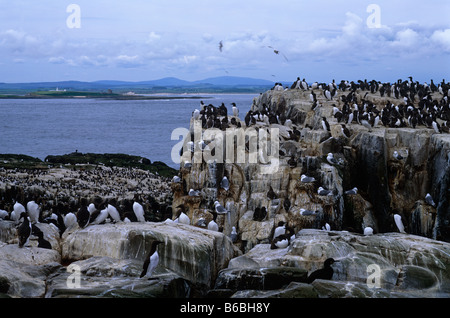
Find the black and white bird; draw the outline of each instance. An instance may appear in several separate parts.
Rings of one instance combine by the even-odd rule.
[[[188,193],[189,196],[199,196],[200,194],[200,190],[198,190],[190,189]]]
[[[157,251],[157,247],[158,245],[164,243],[155,239],[151,244],[149,253],[148,254],[143,265],[143,270],[141,273],[140,278],[146,277],[147,278],[151,277],[159,262],[159,255]]]
[[[330,126],[326,118],[327,117],[322,117],[322,122],[321,120],[322,125],[322,128],[326,131],[330,131]]]
[[[26,212],[26,210],[24,206],[21,203],[17,202],[16,201],[13,207],[13,211],[11,213],[11,219],[15,221],[16,223],[17,224],[21,216],[21,213]]]
[[[364,234],[365,236],[369,236],[373,235],[373,228],[371,227],[365,227],[364,230]]]
[[[332,165],[339,165],[339,163],[334,157],[333,153],[328,153],[327,158],[328,163],[330,163]]]
[[[217,232],[219,231],[219,227],[217,223],[216,224],[217,212],[213,211],[208,211],[213,215],[213,219],[208,223],[207,228],[207,229],[211,231],[215,231]]]
[[[121,220],[120,215],[116,207],[110,204],[107,205],[107,210],[109,215],[114,222],[120,222]]]
[[[9,213],[5,210],[1,210],[0,208],[0,219],[4,219],[4,220],[9,218]]]
[[[69,229],[70,229],[77,224],[77,219],[76,215],[72,212],[70,212],[66,214],[64,218],[64,224],[68,230]]]
[[[174,221],[175,223],[179,223],[183,224],[190,225],[190,219],[187,214],[186,214],[184,210],[184,206],[182,205],[181,205],[176,208],[181,208],[181,209],[177,211],[177,217]]]
[[[144,211],[144,209],[142,205],[138,202],[134,202],[133,205],[133,211],[136,216],[138,222],[145,222]]]
[[[294,229],[286,225],[285,221],[280,221],[273,231],[272,243],[271,244],[271,249],[284,248],[285,248],[289,245],[291,240],[295,238],[295,234]]]
[[[215,208],[215,212],[218,214],[226,214],[229,212],[218,202],[220,201],[216,201],[214,202]]]
[[[104,222],[107,218],[109,214],[108,215],[108,210],[109,209],[105,208],[101,210],[100,210],[98,214],[90,223],[91,225],[100,224]]]
[[[349,130],[346,126],[345,124],[341,124],[341,131],[342,133],[346,138],[350,138],[350,134],[351,135]]]
[[[77,221],[80,228],[84,228],[89,224],[90,214],[86,206],[84,205],[82,205],[79,209],[76,216],[77,216]]]
[[[181,178],[179,176],[175,176],[172,178],[172,182],[174,183],[178,183],[181,182]]]
[[[230,184],[228,178],[225,176],[224,176],[221,181],[220,186],[222,188],[226,191],[228,191],[230,186]]]
[[[40,209],[38,204],[34,201],[29,201],[27,204],[27,209],[29,217],[30,217],[31,223],[38,223],[39,221]]]
[[[344,192],[346,195],[356,195],[358,190],[355,186],[353,189],[348,190]]]
[[[231,103],[232,107],[232,113],[234,117],[238,117],[239,115],[239,110],[236,105],[235,103]]]
[[[432,206],[435,207],[436,205],[431,195],[429,194],[431,193],[427,193],[425,197],[425,200],[427,204]]]
[[[406,233],[404,229],[405,229],[403,224],[401,216],[398,214],[394,214],[394,221],[400,233]]]
[[[306,216],[315,215],[316,213],[316,212],[311,210],[307,210],[303,208],[300,209],[300,213],[302,216]]]
[[[229,237],[230,237],[231,241],[234,243],[236,242],[238,238],[238,234],[234,225],[232,228],[232,230]]]
[[[267,194],[267,198],[271,199],[269,200],[274,200],[278,198],[278,197],[274,191],[272,187],[273,186],[269,186],[269,189]]]
[[[302,174],[301,177],[301,182],[306,183],[312,183],[316,181],[317,180],[313,177],[309,177],[304,174]]]
[[[288,247],[290,242],[291,236],[290,234],[283,234],[273,239],[270,249],[275,249],[280,248],[280,249]]]
[[[19,247],[20,248],[25,247],[23,246],[27,244],[32,231],[32,227],[30,218],[29,217],[26,212],[22,212],[20,215],[19,220],[23,218],[23,221],[19,227],[18,227]]]
[[[404,159],[404,157],[399,154],[398,151],[394,151],[393,156],[396,160],[400,160],[399,161]]]
[[[322,187],[319,187],[317,192],[318,194],[319,195],[324,196],[331,195],[329,196],[333,195],[333,194],[332,190],[327,190]]]
[[[306,282],[309,284],[313,282],[314,280],[318,279],[331,280],[334,273],[334,269],[330,266],[336,262],[340,262],[337,260],[332,259],[334,258],[327,258],[324,263],[324,267],[313,272],[307,277]]]

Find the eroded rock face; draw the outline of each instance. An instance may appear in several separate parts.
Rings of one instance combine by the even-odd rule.
[[[395,233],[389,233],[364,236],[355,233],[306,229],[299,232],[290,246],[284,249],[270,249],[270,244],[259,244],[247,253],[231,262],[232,268],[222,271],[219,276],[225,276],[228,281],[228,286],[234,286],[230,277],[231,273],[236,273],[240,271],[258,272],[258,268],[277,268],[280,272],[284,267],[288,273],[291,268],[301,269],[309,273],[323,267],[323,262],[330,257],[340,261],[332,265],[334,272],[332,280],[337,282],[321,283],[334,286],[350,284],[361,291],[359,296],[354,289],[349,295],[353,297],[364,297],[374,294],[376,289],[379,295],[391,294],[396,297],[402,295],[417,296],[421,293],[425,297],[431,297],[444,295],[450,291],[450,244],[414,235]],[[331,295],[338,296],[333,289],[328,291]],[[239,290],[248,289],[258,289],[256,288],[242,288]],[[240,275],[235,274],[235,280]],[[317,291],[318,295],[325,293]],[[314,285],[314,289],[320,289]]]
[[[165,267],[195,283],[211,286],[212,280],[220,269],[226,267],[230,259],[239,253],[228,238],[221,233],[182,224],[148,223],[121,223],[89,226],[82,230],[77,230],[66,237],[62,244],[62,258],[69,260],[81,260],[96,256],[105,256],[120,260],[125,259],[136,259],[143,263],[148,254],[152,240],[159,240],[165,243],[158,246],[161,266]]]

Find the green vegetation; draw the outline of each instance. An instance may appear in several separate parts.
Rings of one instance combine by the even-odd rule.
[[[47,168],[47,165],[38,158],[35,158],[30,156],[19,154],[0,154],[0,167],[8,169],[20,168],[21,169],[42,169]]]
[[[114,166],[117,167],[138,168],[143,170],[147,170],[154,173],[157,173],[161,176],[168,177],[172,177],[177,174],[177,170],[168,166],[164,163],[159,161],[152,163],[149,159],[142,157],[123,154],[101,154],[87,153],[85,154],[77,152],[72,152],[74,153],[63,155],[55,155],[57,156],[50,155],[45,158],[45,162],[49,164],[63,164],[74,165],[79,164],[102,165],[110,167]]]
[[[77,152],[64,155],[48,155],[43,162],[41,159],[25,155],[11,154],[0,154],[0,167],[8,169],[20,168],[21,169],[48,169],[49,166],[58,165],[68,165],[68,168],[77,168],[77,165],[82,165],[86,169],[86,165],[92,167],[96,165],[102,165],[110,167],[114,166],[119,167],[136,168],[149,171],[156,174],[157,173],[161,176],[171,178],[179,172],[163,163],[159,161],[152,162],[148,159],[143,157],[123,154],[101,154],[87,153],[85,154]]]

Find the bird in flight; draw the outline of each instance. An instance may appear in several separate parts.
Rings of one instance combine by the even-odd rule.
[[[281,53],[281,55],[286,59],[284,60],[289,61],[286,56],[278,50],[271,46],[267,46],[267,47],[272,49],[273,50],[275,54],[279,55]]]
[[[219,49],[221,53],[223,48],[223,43],[221,40],[219,43]]]

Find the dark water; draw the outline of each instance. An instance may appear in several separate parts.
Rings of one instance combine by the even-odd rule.
[[[15,100],[0,100],[0,153],[23,154],[43,159],[48,155],[60,155],[70,153],[76,150],[80,152],[105,153],[122,153],[146,157],[152,161],[161,161],[174,168],[179,168],[179,164],[172,161],[171,156],[172,148],[182,139],[171,140],[172,131],[177,128],[188,128],[193,109],[200,108],[200,99],[134,100],[73,99],[49,99],[45,100],[29,99],[17,99]],[[250,108],[253,98],[258,94],[224,94],[220,95],[201,95],[209,98],[204,100],[205,104],[212,104],[218,107],[223,101],[231,114],[231,103],[235,102],[239,109],[241,119]]]

